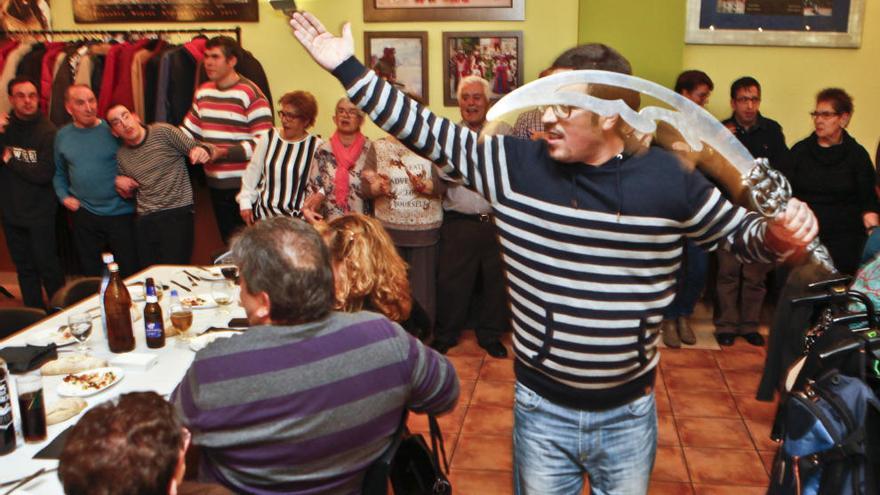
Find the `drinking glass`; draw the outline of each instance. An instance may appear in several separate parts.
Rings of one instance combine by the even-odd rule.
[[[177,331],[179,340],[187,342],[192,338],[188,331],[192,325],[193,315],[191,305],[179,301],[170,305],[170,318],[173,328]]]
[[[88,349],[85,343],[91,335],[93,326],[92,322],[93,318],[89,313],[74,313],[68,317],[68,328],[70,333],[78,342],[76,350],[79,352],[84,353],[88,351]]]
[[[22,424],[23,435],[26,443],[33,443],[40,442],[46,439],[47,435],[42,376],[39,369],[16,377],[16,385],[18,392],[18,401]]]
[[[221,314],[227,315],[230,314],[228,307],[233,301],[234,293],[234,284],[229,280],[224,279],[212,282],[211,289],[211,293],[212,297],[221,309]]]

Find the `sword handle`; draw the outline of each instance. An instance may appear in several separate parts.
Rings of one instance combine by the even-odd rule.
[[[754,167],[743,180],[746,187],[749,191],[749,195],[753,208],[763,216],[769,219],[773,219],[784,212],[792,195],[791,185],[782,173],[770,166],[767,158],[756,158]],[[809,261],[820,266],[832,274],[838,273],[827,249],[817,237],[806,246],[806,251],[809,256]]]

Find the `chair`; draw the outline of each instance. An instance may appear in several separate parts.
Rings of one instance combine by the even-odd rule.
[[[0,308],[0,340],[4,339],[20,330],[41,320],[46,316],[46,312],[41,309],[26,307],[18,307],[14,308]]]
[[[405,434],[407,430],[406,423],[408,411],[404,410],[403,419],[398,429],[395,433],[391,443],[382,454],[382,455],[370,464],[365,474],[362,486],[362,495],[387,495],[389,492],[389,487],[391,468],[395,456],[403,440]]]
[[[63,309],[99,292],[102,279],[99,277],[85,277],[75,279],[68,282],[52,296],[50,303],[50,308],[57,310]]]

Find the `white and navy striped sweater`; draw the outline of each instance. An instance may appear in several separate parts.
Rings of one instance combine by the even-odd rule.
[[[491,202],[499,231],[512,307],[517,379],[551,401],[582,409],[604,409],[623,404],[645,393],[653,384],[662,311],[674,298],[676,272],[682,258],[682,236],[690,237],[706,249],[727,245],[743,258],[768,262],[779,257],[764,246],[765,220],[729,203],[702,175],[684,170],[674,156],[654,148],[641,155],[619,156],[598,167],[556,162],[549,155],[545,143],[500,136],[490,137],[478,144],[476,133],[437,116],[369,71],[353,57],[333,71],[346,87],[350,99],[369,114],[374,121],[416,151],[443,167],[447,173],[458,173]]]

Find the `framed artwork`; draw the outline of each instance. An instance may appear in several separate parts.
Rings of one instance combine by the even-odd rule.
[[[809,46],[848,48],[860,47],[865,0],[688,0],[685,42],[696,44],[753,45],[784,46]]]
[[[521,21],[525,19],[524,0],[363,0],[365,22],[421,21]]]
[[[490,83],[491,97],[494,101],[515,89],[523,83],[523,31],[501,31],[497,32],[443,32],[444,106],[458,106],[456,92],[460,80],[466,76],[475,75],[482,77]]]
[[[140,0],[136,1],[126,0],[72,0],[75,23],[138,23],[159,21],[168,22],[224,21],[255,22],[259,21],[257,0]]]
[[[427,31],[399,32],[366,31],[364,35],[365,60],[367,65],[374,70],[377,74],[390,82],[397,88],[427,105],[429,96],[428,85],[428,67],[427,62],[428,44]]]

